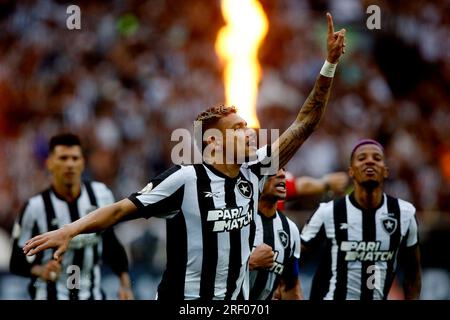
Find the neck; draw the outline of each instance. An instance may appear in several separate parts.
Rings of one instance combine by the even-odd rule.
[[[237,164],[212,164],[212,168],[213,167],[225,175],[231,178],[234,178],[238,176],[239,174],[240,169],[241,165]]]
[[[359,205],[363,208],[367,209],[371,209],[376,208],[381,204],[383,192],[381,186],[374,188],[375,189],[366,188],[360,185],[356,184],[355,185],[355,199]]]
[[[275,215],[276,213],[277,205],[277,201],[276,199],[270,200],[272,199],[268,199],[263,196],[259,199],[258,205],[258,209],[260,213],[269,218]]]
[[[53,181],[52,186],[54,190],[60,197],[64,198],[67,202],[71,202],[77,198],[80,195],[81,191],[81,183],[77,183],[69,185],[63,184],[59,184],[54,182]]]

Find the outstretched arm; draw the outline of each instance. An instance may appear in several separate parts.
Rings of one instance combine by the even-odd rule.
[[[89,233],[103,230],[115,224],[123,219],[127,216],[137,211],[136,205],[132,201],[125,199],[115,203],[98,209],[90,213],[82,218],[64,226],[60,229],[42,234],[31,239],[26,242],[23,250],[26,255],[31,256],[36,254],[46,249],[52,248],[56,248],[54,255],[54,260],[59,260],[64,252],[65,252],[71,239],[77,235],[83,233]]]
[[[279,167],[285,166],[299,148],[317,127],[324,113],[329,98],[333,78],[330,76],[325,76],[320,74],[316,81],[313,89],[304,103],[296,119],[286,131],[272,144],[272,149],[276,158],[278,155]],[[334,32],[333,22],[331,14],[327,13],[328,30],[327,39],[327,61],[332,64],[336,64],[344,51],[345,45],[345,28],[338,32]]]
[[[305,176],[299,177],[295,179],[295,195],[300,196],[320,194],[330,190],[331,191],[337,194],[343,194],[347,185],[348,185],[349,179],[347,173],[343,172],[335,172],[323,176],[322,178],[316,178]]]

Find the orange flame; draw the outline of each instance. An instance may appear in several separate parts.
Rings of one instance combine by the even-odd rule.
[[[268,20],[260,3],[256,0],[222,0],[221,5],[223,15],[227,24],[219,30],[218,36],[215,44],[217,53],[221,60],[225,64],[224,77],[226,101],[227,105],[234,105],[238,108],[241,115],[248,123],[248,127],[259,128],[259,122],[256,115],[256,104],[259,80],[261,79],[261,68],[258,61],[257,52],[268,30]]]

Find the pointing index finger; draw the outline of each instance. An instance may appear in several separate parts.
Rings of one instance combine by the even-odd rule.
[[[330,13],[328,13],[326,14],[327,18],[328,30],[328,35],[331,36],[334,34],[334,28],[333,21],[332,17]]]

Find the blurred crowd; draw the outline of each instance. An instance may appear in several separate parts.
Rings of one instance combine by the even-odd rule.
[[[177,128],[191,129],[195,115],[207,107],[224,101],[222,67],[214,49],[217,32],[224,23],[219,0],[83,1],[34,0],[6,1],[0,2],[0,147],[0,227],[10,230],[24,200],[45,187],[48,181],[45,169],[48,137],[60,131],[71,131],[80,135],[83,141],[88,163],[87,177],[108,183],[119,199],[141,189],[149,179],[171,165],[171,132]],[[294,118],[309,92],[325,58],[325,13],[328,9],[334,16],[336,30],[347,28],[347,52],[339,65],[326,115],[320,127],[290,162],[288,169],[296,175],[318,176],[336,170],[347,170],[351,146],[363,137],[378,139],[385,147],[391,174],[387,187],[388,191],[415,204],[422,219],[439,220],[449,216],[450,208],[450,18],[450,1],[409,1],[309,0],[261,0],[269,20],[269,32],[260,51],[260,60],[263,72],[258,101],[258,114],[262,127],[285,129]],[[375,3],[381,8],[381,30],[368,30],[366,7]],[[67,6],[77,4],[81,9],[81,30],[67,30]],[[136,240],[137,229],[147,229],[146,224],[132,222],[123,227],[122,238],[131,243]],[[163,233],[164,229],[159,222],[152,222],[154,233]]]

